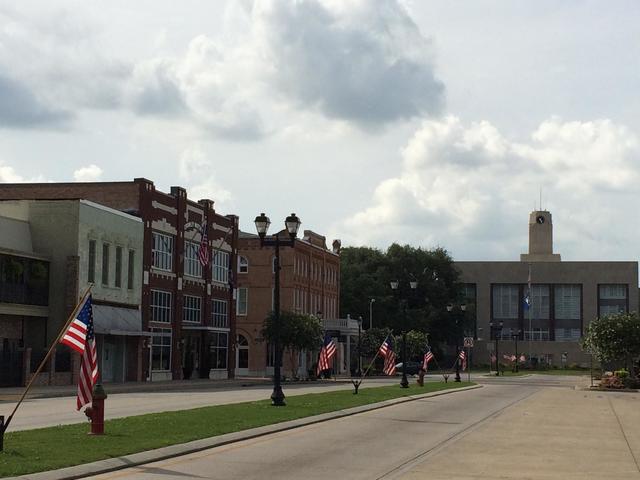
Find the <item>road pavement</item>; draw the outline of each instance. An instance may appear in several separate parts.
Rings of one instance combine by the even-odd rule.
[[[247,480],[274,477],[280,480],[295,479],[316,480],[329,478],[354,479],[382,479],[394,475],[405,465],[492,417],[504,409],[525,399],[539,391],[541,386],[501,385],[489,385],[480,389],[457,392],[437,397],[423,399],[365,413],[235,443],[164,461],[110,473],[95,477],[101,479],[162,479],[177,478],[240,479]]]

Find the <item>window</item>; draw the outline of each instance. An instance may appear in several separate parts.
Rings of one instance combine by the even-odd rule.
[[[102,255],[102,285],[109,285],[109,244],[103,242]]]
[[[152,365],[151,369],[157,371],[166,371],[170,370],[171,362],[171,329],[152,328],[152,341],[151,345]]]
[[[493,285],[493,318],[498,319],[513,319],[518,318],[518,287],[515,285]]]
[[[612,314],[622,313],[627,311],[627,284],[611,284],[609,285],[599,285],[598,311],[598,315],[601,316]]]
[[[554,287],[555,341],[578,341],[582,335],[581,326],[581,285],[557,285]]]
[[[533,285],[531,288],[531,316],[536,319],[549,319],[550,307],[549,290],[549,285]]]
[[[218,250],[214,250],[213,254],[212,271],[212,280],[216,282],[224,283],[228,283],[229,259],[229,253]]]
[[[96,240],[89,240],[88,263],[88,272],[87,281],[90,283],[95,283],[95,273],[96,251]]]
[[[157,322],[170,323],[172,318],[171,312],[172,308],[172,295],[171,293],[158,290],[151,290],[151,302],[150,306],[151,312],[151,320]]]
[[[248,260],[247,258],[243,256],[239,256],[238,259],[238,273],[248,273],[248,269],[249,265]]]
[[[237,309],[237,315],[243,316],[247,315],[248,305],[248,288],[238,288]]]
[[[115,276],[115,287],[121,288],[122,282],[122,247],[116,245],[116,253]]]
[[[227,332],[212,332],[211,336],[210,351],[210,365],[212,369],[227,369],[228,336]]]
[[[189,276],[201,278],[202,276],[202,265],[199,259],[199,252],[200,246],[197,242],[185,241],[184,262],[184,274]]]
[[[524,340],[543,341],[549,341],[549,329],[540,327],[533,327],[532,330],[524,330]]]
[[[219,328],[228,328],[228,316],[227,301],[214,299],[212,301],[212,308],[213,326]]]
[[[154,232],[153,235],[152,262],[152,266],[156,268],[168,271],[173,271],[173,245],[174,241],[173,236]]]
[[[135,264],[135,250],[129,250],[128,257],[128,268],[127,287],[129,290],[133,289],[134,280]]]
[[[272,273],[275,273],[276,271],[276,260],[275,256],[273,257],[272,258]]]
[[[183,322],[201,323],[201,297],[186,295],[184,295],[183,300]]]
[[[275,365],[275,357],[276,357],[274,344],[270,343],[267,344],[266,354],[267,358],[266,359],[266,366],[269,367],[274,367]]]

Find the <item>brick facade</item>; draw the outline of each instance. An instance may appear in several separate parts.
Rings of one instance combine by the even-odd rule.
[[[220,378],[233,377],[235,356],[231,354],[235,336],[235,312],[231,280],[236,277],[238,230],[238,217],[216,213],[212,200],[190,201],[184,188],[172,187],[169,194],[158,191],[152,182],[142,177],[129,182],[63,183],[39,184],[4,184],[0,192],[0,200],[25,199],[85,199],[141,217],[144,224],[143,270],[141,311],[144,329],[158,333],[162,329],[171,335],[170,369],[160,369],[150,372],[149,364],[160,365],[156,352],[167,350],[159,348],[152,353],[147,349],[163,338],[157,336],[151,338],[142,354],[142,368],[150,379],[181,379],[185,375]],[[201,275],[191,276],[185,274],[185,241],[201,243],[200,226],[206,222],[211,261],[215,250],[229,255],[229,281],[217,282],[212,277],[211,262]],[[154,234],[167,235],[173,244],[171,254],[167,256],[171,264],[159,269],[153,258]],[[183,321],[184,295],[200,298],[200,321],[185,325]],[[151,304],[154,291],[170,295],[170,313],[164,318],[154,318]],[[212,300],[226,303],[227,313],[226,325],[220,327],[213,324]],[[219,357],[223,349],[217,348],[227,336],[227,359],[218,360],[216,369],[208,369],[212,351]],[[216,349],[210,345],[213,337],[217,341]]]
[[[327,319],[338,318],[340,284],[340,261],[339,254],[327,248],[325,238],[307,229],[302,238],[297,240],[293,248],[283,246],[280,250],[280,303],[282,311],[292,311],[309,314],[317,314]],[[239,257],[246,261],[246,274],[239,270],[237,283],[239,299],[242,294],[242,289],[246,289],[247,301],[246,314],[238,314],[237,319],[238,334],[244,336],[248,342],[248,367],[237,370],[239,374],[250,375],[272,375],[272,369],[268,362],[267,345],[262,340],[260,334],[264,320],[273,307],[272,299],[274,284],[273,262],[274,249],[269,247],[261,248],[259,238],[255,235],[242,233],[239,242]],[[303,358],[299,373],[303,376],[313,359]],[[288,354],[283,355],[283,374],[288,375]]]

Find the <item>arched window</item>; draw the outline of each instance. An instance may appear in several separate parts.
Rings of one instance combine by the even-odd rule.
[[[239,256],[238,259],[238,273],[248,273],[248,271],[249,263],[247,258],[243,256]]]

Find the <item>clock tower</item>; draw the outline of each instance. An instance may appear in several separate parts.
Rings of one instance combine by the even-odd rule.
[[[553,254],[553,236],[552,217],[550,212],[539,210],[531,212],[529,219],[529,252],[526,254],[521,254],[521,261],[534,262],[546,261],[547,262],[556,262],[561,260],[560,254]]]

